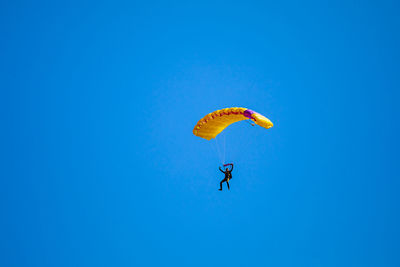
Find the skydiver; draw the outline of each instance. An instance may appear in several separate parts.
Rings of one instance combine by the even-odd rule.
[[[232,175],[231,173],[233,169],[233,164],[231,163],[229,164],[225,164],[224,167],[230,165],[231,167],[231,169],[227,168],[225,169],[227,170],[223,171],[220,166],[219,169],[219,170],[225,174],[225,177],[222,181],[221,179],[220,185],[220,189],[218,190],[222,191],[222,183],[225,182],[226,182],[228,189],[229,191],[230,189],[229,184],[229,180],[232,179]]]

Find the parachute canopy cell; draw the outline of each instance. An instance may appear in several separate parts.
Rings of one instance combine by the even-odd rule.
[[[193,130],[194,135],[198,136],[207,140],[214,138],[225,129],[229,125],[239,121],[244,120],[250,119],[256,124],[264,128],[268,129],[272,127],[273,123],[267,118],[260,114],[249,109],[238,107],[233,107],[231,108],[227,108],[215,111],[206,115],[206,116],[199,120]]]

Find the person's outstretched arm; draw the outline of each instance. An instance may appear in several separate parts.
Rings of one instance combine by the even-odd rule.
[[[231,166],[231,170],[229,171],[233,171],[233,166],[234,166],[232,162]]]
[[[220,166],[219,169],[219,170],[224,173],[226,172],[222,170]]]

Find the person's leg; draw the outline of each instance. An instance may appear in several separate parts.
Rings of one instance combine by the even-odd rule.
[[[229,191],[230,188],[229,183],[227,180],[226,183]]]
[[[226,179],[222,179],[224,180],[221,180],[220,185],[220,189],[218,190],[222,191],[222,183],[226,181]]]

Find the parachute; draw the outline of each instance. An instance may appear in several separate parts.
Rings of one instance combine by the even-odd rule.
[[[236,122],[248,119],[252,121],[256,124],[264,128],[268,129],[272,127],[273,123],[269,119],[258,113],[249,109],[238,107],[233,107],[231,108],[227,108],[215,111],[206,115],[206,116],[199,120],[193,130],[194,135],[198,136],[207,140],[210,140],[214,138],[219,134],[227,127],[232,124]]]

